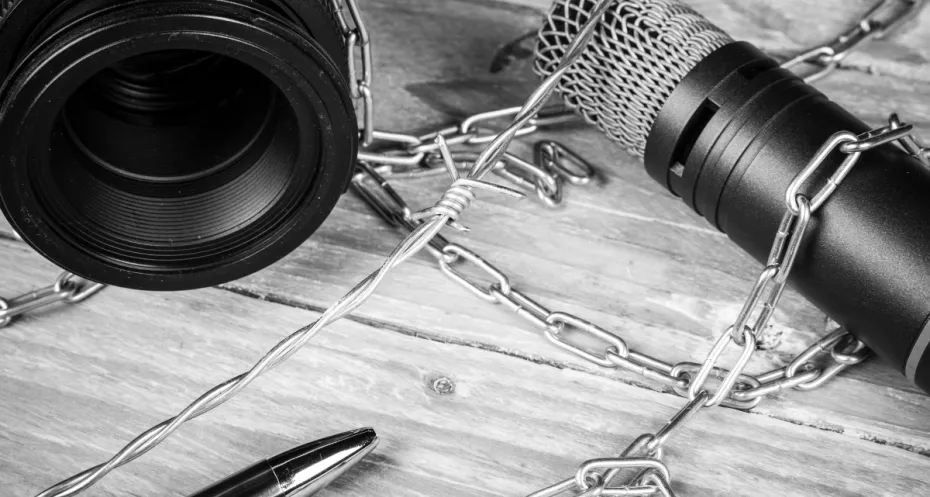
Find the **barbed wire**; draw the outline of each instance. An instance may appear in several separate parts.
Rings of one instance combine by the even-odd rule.
[[[464,199],[473,195],[471,189],[484,189],[502,193],[509,189],[481,181],[503,155],[516,135],[548,101],[564,73],[579,56],[603,13],[614,0],[600,0],[590,19],[577,35],[560,65],[529,97],[509,128],[503,132],[480,154],[467,178],[454,179],[453,185],[436,205],[426,212],[432,215],[416,228],[391,254],[378,270],[367,277],[328,309],[313,323],[295,332],[274,347],[246,373],[232,378],[208,391],[174,417],[158,424],[141,434],[105,463],[83,471],[39,493],[36,497],[64,497],[76,494],[90,487],[111,471],[140,457],[155,447],[179,429],[182,424],[209,412],[232,398],[260,376],[281,364],[303,347],[324,328],[349,314],[369,298],[391,270],[403,263],[428,245],[453,218],[458,218],[472,202]],[[448,165],[452,159],[441,135],[436,137]]]

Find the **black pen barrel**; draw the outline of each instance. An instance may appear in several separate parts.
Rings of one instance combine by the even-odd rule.
[[[342,475],[374,450],[380,441],[373,428],[364,428],[327,437],[289,450],[245,469],[188,497],[308,497],[317,493]]]
[[[242,470],[226,479],[213,484],[189,496],[190,497],[275,497],[280,495],[280,487],[272,467],[267,460],[260,462]]]

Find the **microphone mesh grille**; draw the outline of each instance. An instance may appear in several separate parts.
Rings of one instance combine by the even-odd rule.
[[[630,1],[616,0],[605,14],[583,54],[565,75],[558,89],[567,105],[579,111],[591,123],[596,125],[613,140],[626,147],[631,154],[640,157],[644,155],[647,138],[660,110],[678,84],[699,62],[716,49],[733,41],[729,36],[686,5],[671,0],[648,0]],[[538,35],[534,70],[544,78],[556,69],[571,41],[590,16],[596,0],[555,0]]]

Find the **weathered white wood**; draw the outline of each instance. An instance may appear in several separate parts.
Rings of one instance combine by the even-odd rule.
[[[547,134],[580,151],[600,169],[605,181],[595,188],[570,188],[564,209],[551,211],[530,200],[520,203],[484,195],[464,221],[474,230],[467,238],[451,235],[504,269],[520,287],[549,307],[570,312],[618,331],[637,349],[671,360],[701,361],[715,338],[733,320],[760,267],[650,180],[639,164],[593,130],[581,128]],[[415,11],[433,22],[421,24],[421,35],[445,39],[445,43],[421,44],[391,30],[395,24],[375,22],[373,32],[382,45],[379,69],[386,94],[396,91],[390,82],[406,80],[408,97],[379,100],[379,116],[403,130],[422,130],[436,108],[448,115],[435,122],[518,103],[535,82],[526,65],[517,65],[498,77],[482,74],[491,49],[523,29],[522,20],[507,11],[495,17],[495,23],[512,22],[511,34],[500,38],[499,29],[474,42],[472,18],[481,14],[482,5],[467,8],[469,22],[457,22],[453,1]],[[537,331],[502,308],[491,308],[440,275],[426,255],[396,273],[358,316],[441,340],[454,340],[592,370],[584,361],[552,347]],[[296,254],[269,270],[227,286],[239,292],[321,309],[333,301],[327,290],[347,291],[358,279],[378,265],[400,239],[357,200],[347,196],[334,218]],[[920,413],[930,402],[895,372],[876,361],[849,373],[821,393],[788,392],[759,409],[771,415],[811,425],[822,425],[924,451],[930,450],[930,420]],[[864,75],[853,71],[839,71],[821,84],[824,91],[878,125],[896,105],[908,119],[923,124],[930,113],[930,85],[916,81]],[[776,332],[782,333],[782,343],[772,351],[759,353],[753,371],[782,365],[824,333],[825,316],[791,292],[775,318]],[[398,185],[416,209],[430,205],[441,193],[446,183],[433,180]],[[440,70],[449,75],[439,82],[424,82]],[[618,372],[618,377],[644,385],[635,375]],[[412,68],[405,65],[412,53],[421,63]],[[516,153],[527,155],[526,144],[515,147]],[[382,14],[374,4],[373,16]],[[874,408],[883,414],[870,416]]]
[[[341,495],[522,495],[570,474],[581,460],[609,455],[643,432],[657,429],[682,402],[653,383],[623,372],[600,370],[556,348],[516,316],[478,300],[440,274],[424,254],[397,270],[352,320],[321,335],[321,341],[228,406],[183,429],[181,436],[104,481],[103,494],[181,495],[243,465],[309,439],[369,423],[386,437],[379,452],[330,492]],[[242,371],[267,348],[335,300],[383,261],[400,237],[349,194],[317,235],[275,267],[217,290],[161,295],[111,289],[79,308],[59,307],[27,318],[0,333],[0,487],[22,496],[107,456],[142,429],[178,410],[215,382]],[[484,194],[463,221],[474,230],[469,236],[449,235],[504,268],[516,285],[547,306],[576,314],[622,334],[634,348],[671,360],[700,360],[737,311],[760,267],[646,177],[641,166],[592,129],[574,128],[546,134],[585,154],[603,173],[601,185],[568,189],[565,208],[553,212],[530,200],[518,203]],[[786,392],[766,401],[752,415],[723,410],[705,413],[669,447],[676,488],[687,495],[916,494],[930,479],[930,399],[874,359],[814,393]],[[509,6],[496,1],[362,0],[376,44],[378,126],[405,131],[425,130],[479,111],[519,104],[536,81],[524,61],[495,76],[486,72],[494,50],[538,23],[540,0]],[[854,70],[839,71],[818,86],[875,125],[896,109],[930,135],[930,86],[918,58],[927,55],[926,30],[911,30],[899,40],[872,46],[861,59],[900,68],[895,76],[877,77]],[[794,11],[802,2],[693,2],[724,27],[778,53],[825,37],[855,17],[870,2],[819,2],[808,17]],[[752,372],[780,365],[824,333],[825,316],[790,291],[774,321],[782,343],[757,355]],[[20,244],[0,240],[4,296],[11,296],[52,280],[56,271]],[[433,179],[398,185],[416,208],[432,204],[447,184]],[[459,386],[455,396],[441,398],[428,392],[426,379],[448,374]],[[904,42],[918,50],[898,60]],[[516,147],[517,154],[528,155],[528,142]]]
[[[831,42],[844,32],[851,29],[874,7],[883,0],[860,0],[811,2],[807,0],[683,0],[737,40],[748,40],[778,56],[785,57],[799,53],[805,49]],[[930,81],[930,29],[930,9],[924,9],[916,19],[902,26],[899,34],[873,41],[851,55],[842,64],[848,68],[908,79]],[[552,2],[548,0],[501,0],[511,4],[547,11]],[[887,12],[901,11],[899,7],[892,6]],[[879,19],[889,19],[889,16],[880,14]]]
[[[103,481],[90,495],[184,495],[245,465],[311,439],[362,426],[374,426],[384,439],[376,452],[323,495],[520,496],[569,476],[587,458],[610,456],[640,434],[657,430],[684,400],[597,376],[491,351],[417,338],[388,329],[344,321],[323,333],[311,345],[227,405],[182,428],[177,437]],[[5,495],[31,495],[69,473],[102,461],[141,430],[168,417],[214,383],[240,373],[284,335],[315,318],[315,313],[211,289],[168,296],[112,289],[77,309],[27,318],[0,335],[0,487]],[[926,484],[930,460],[917,454],[833,432],[788,423],[762,415],[719,409],[703,413],[670,443],[667,458],[673,469],[675,488],[685,495],[856,495],[876,492],[891,495],[909,495]],[[12,265],[5,282],[12,288],[27,288],[34,276],[53,277],[54,271],[19,248],[0,242]],[[455,382],[455,394],[441,397],[429,386],[440,376]]]

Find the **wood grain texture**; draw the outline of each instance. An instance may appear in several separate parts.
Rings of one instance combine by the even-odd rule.
[[[682,403],[681,399],[601,377],[476,348],[418,338],[386,329],[348,321],[336,325],[284,366],[266,376],[231,403],[186,426],[176,438],[105,480],[91,495],[184,495],[255,460],[308,440],[360,426],[376,426],[384,441],[374,454],[322,495],[518,496],[569,476],[581,460],[618,451],[639,433],[657,429]],[[173,295],[150,294],[112,289],[77,310],[52,312],[22,320],[0,339],[0,399],[0,487],[5,495],[29,495],[67,473],[104,459],[139,431],[168,417],[209,386],[241,372],[287,331],[313,320],[313,312],[247,298],[216,289]],[[832,432],[786,423],[765,416],[720,409],[705,412],[669,446],[668,459],[675,469],[676,487],[685,495],[763,495],[857,495],[880,489],[890,495],[906,495],[923,482],[930,464],[926,457]],[[0,241],[11,265],[5,282],[12,288],[27,288],[36,277],[53,277],[54,271],[19,246]],[[428,387],[437,376],[453,379],[455,394],[441,397]]]
[[[183,495],[245,464],[314,438],[368,424],[378,429],[385,441],[372,458],[330,489],[326,495],[522,495],[568,476],[586,459],[609,456],[641,433],[659,428],[683,401],[635,375],[599,369],[553,347],[539,333],[502,308],[489,306],[445,278],[425,254],[398,269],[366,306],[236,400],[184,429],[179,437],[108,478],[94,495]],[[25,495],[109,456],[141,430],[173,414],[214,383],[243,371],[278,339],[307,322],[380,264],[401,237],[349,194],[317,235],[275,267],[219,289],[164,295],[110,289],[78,309],[58,308],[25,318],[0,335],[0,495]],[[701,361],[715,338],[735,316],[760,267],[646,177],[643,167],[592,129],[575,127],[540,135],[558,139],[596,164],[602,177],[595,187],[569,189],[564,208],[552,211],[531,200],[516,202],[484,195],[463,221],[474,230],[468,237],[450,235],[511,274],[514,284],[546,305],[601,324],[625,337],[635,349],[675,361]],[[705,413],[671,443],[669,454],[676,489],[687,495],[918,495],[930,482],[930,400],[884,364],[872,359],[814,393],[788,392],[767,400],[752,415],[720,409]],[[486,71],[495,48],[538,25],[543,0],[360,0],[375,41],[377,117],[381,127],[411,132],[434,128],[472,113],[520,103],[536,82],[525,61],[493,76]],[[919,28],[872,47],[818,86],[875,125],[895,109],[930,137],[930,79],[926,72],[929,30]],[[825,39],[857,18],[870,1],[823,1],[802,16],[799,1],[695,1],[691,3],[730,32],[780,54]],[[825,332],[825,316],[791,291],[773,322],[781,344],[756,355],[751,372],[781,365]],[[19,243],[0,241],[4,272],[3,295],[15,295],[53,277],[54,270]],[[432,204],[446,185],[432,180],[402,183],[399,188],[415,208]],[[456,395],[437,397],[426,385],[439,374],[455,379]],[[882,68],[882,77],[862,71],[867,64]],[[531,142],[522,142],[514,153],[527,156]]]
[[[570,190],[564,209],[553,212],[531,201],[518,203],[487,196],[467,216],[474,233],[466,239],[452,235],[505,270],[518,286],[543,303],[615,329],[638,350],[679,360],[701,361],[718,333],[734,318],[760,267],[651,181],[637,164],[593,129],[572,129],[550,134],[600,166],[603,182],[596,188]],[[486,5],[460,4],[469,17],[461,23],[455,1],[416,8],[415,15],[434,20],[421,24],[420,36],[444,39],[444,43],[421,43],[390,34],[391,23],[373,23],[372,30],[382,29],[379,72],[387,82],[408,81],[406,91],[420,98],[379,100],[379,115],[406,130],[422,129],[425,121],[419,117],[440,109],[445,113],[437,122],[518,103],[535,83],[527,64],[512,67],[503,75],[487,75],[485,67],[493,48],[527,29],[520,10],[497,13],[485,38],[473,38],[474,18],[485,14]],[[401,269],[356,317],[433,337],[488,348],[605,374],[541,339],[539,333],[502,308],[491,308],[439,274],[426,256]],[[800,392],[789,393],[761,407],[759,412],[813,426],[826,426],[857,436],[887,441],[920,452],[930,451],[930,421],[920,413],[930,402],[891,369],[873,361],[808,399]],[[359,200],[346,197],[332,222],[287,260],[267,271],[227,286],[243,293],[315,309],[326,307],[332,300],[318,297],[325,290],[347,291],[358,278],[344,278],[346,272],[360,277],[378,265],[400,238],[385,226],[360,231],[352,227],[377,225],[378,220]],[[925,130],[930,129],[921,117],[930,115],[930,85],[919,81],[862,75],[855,71],[840,71],[820,85],[826,92],[876,125],[886,119],[891,99]],[[824,333],[825,316],[797,296],[789,293],[774,323],[783,334],[781,346],[758,357],[754,372],[782,364]],[[425,181],[398,185],[414,207],[430,205],[442,193],[443,182]],[[402,8],[379,12],[379,3],[367,7],[375,19],[402,17],[399,26],[416,22]],[[876,422],[875,406],[885,406],[892,423]],[[641,385],[637,376],[616,371],[609,374]],[[511,22],[510,35],[501,37],[500,23]],[[406,64],[412,56],[420,62],[414,75]],[[419,83],[441,71],[445,79]],[[526,143],[515,148],[517,154],[529,154]],[[856,402],[839,401],[846,396],[857,398]],[[398,91],[386,84],[383,93]]]
[[[808,48],[831,42],[841,33],[854,27],[880,0],[835,0],[815,2],[803,0],[683,0],[736,39],[751,41],[774,54],[785,57],[794,55]],[[916,19],[903,27],[898,35],[874,41],[852,54],[842,64],[846,68],[900,78],[930,81],[930,30],[926,29],[930,22],[930,10],[925,9]],[[547,11],[552,2],[548,0],[502,0],[509,3]]]

